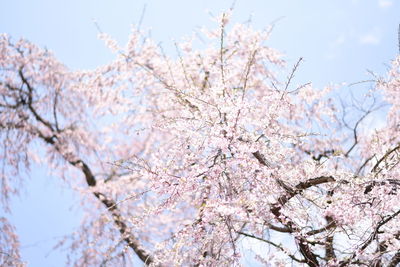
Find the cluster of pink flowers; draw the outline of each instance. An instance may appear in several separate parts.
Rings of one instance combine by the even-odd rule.
[[[82,194],[82,203],[88,207],[88,216],[82,224],[82,229],[64,243],[80,256],[74,259],[78,266],[95,266],[105,263],[118,266],[124,262],[133,263],[135,254],[146,264],[153,266],[216,266],[240,265],[243,257],[250,256],[261,263],[280,267],[293,262],[306,266],[357,266],[365,264],[386,264],[393,267],[400,262],[400,167],[399,113],[400,93],[399,58],[395,60],[388,78],[376,82],[391,107],[384,127],[367,136],[356,127],[365,116],[348,132],[343,128],[340,109],[330,95],[331,88],[317,90],[310,84],[294,86],[289,72],[288,79],[280,79],[279,74],[286,67],[282,55],[266,45],[270,31],[257,31],[246,25],[229,25],[229,13],[219,16],[217,29],[203,31],[209,39],[208,46],[197,48],[189,41],[182,44],[176,57],[169,57],[153,42],[134,29],[127,45],[122,48],[108,35],[100,36],[116,55],[115,61],[91,71],[70,71],[49,53],[25,40],[15,42],[7,35],[0,36],[0,118],[1,160],[5,163],[0,178],[4,206],[10,193],[17,190],[10,178],[30,166],[34,154],[39,155],[41,161],[55,169],[54,174],[62,177]],[[18,241],[12,241],[11,252],[15,261],[19,263]],[[265,248],[249,251],[243,247],[250,240]],[[16,239],[9,226],[6,234]]]

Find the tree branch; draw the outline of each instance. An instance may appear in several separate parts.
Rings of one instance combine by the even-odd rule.
[[[145,264],[150,264],[154,262],[154,259],[149,252],[145,250],[124,221],[120,211],[118,210],[116,202],[100,192],[94,191],[93,194],[107,209],[111,214],[114,223],[118,229],[123,239],[127,244]],[[51,136],[47,136],[37,129],[35,134],[47,144],[54,147],[59,154],[71,165],[79,169],[85,175],[86,182],[89,187],[95,187],[97,183],[96,178],[87,163],[86,163],[76,155],[65,154],[56,140],[55,135]],[[28,89],[28,101],[27,103],[29,111],[33,114],[34,118],[41,124],[45,126],[53,133],[57,132],[57,130],[53,128],[53,125],[39,115],[33,106],[33,95],[34,89],[24,75],[20,67],[19,76]],[[52,111],[56,112],[56,107],[54,106]]]
[[[382,161],[384,160],[391,154],[399,149],[400,149],[400,143],[399,145],[392,149],[386,152],[385,155],[382,156],[377,162],[372,169],[372,172],[379,172],[378,169],[379,166]]]
[[[395,218],[396,217],[400,214],[400,210],[399,210],[391,215],[387,216],[378,223],[374,230],[369,237],[357,251],[359,253],[365,250],[371,243],[376,237],[379,233],[379,229],[388,222]],[[342,262],[341,261],[340,267],[342,267],[346,266],[349,262],[356,257],[356,252],[354,252],[351,257],[346,260]]]
[[[307,261],[296,258],[294,255],[288,253],[282,246],[275,243],[269,240],[264,239],[251,234],[246,233],[241,231],[238,231],[237,233],[244,236],[258,240],[264,242],[277,248],[281,251],[285,253],[287,255],[292,259],[297,262],[302,263],[307,263],[305,262]]]
[[[400,249],[392,258],[388,265],[386,266],[389,267],[395,267],[399,265],[400,261]]]

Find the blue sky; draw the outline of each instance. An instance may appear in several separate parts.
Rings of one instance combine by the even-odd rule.
[[[353,83],[372,78],[366,71],[371,70],[379,74],[384,74],[390,61],[398,54],[398,26],[400,22],[400,5],[399,1],[379,0],[305,0],[301,1],[279,0],[236,0],[233,22],[246,22],[251,15],[254,28],[260,29],[277,20],[269,45],[285,53],[288,66],[292,65],[301,57],[305,58],[293,82],[300,84],[311,81],[318,87],[334,83]],[[103,32],[110,34],[123,44],[127,39],[132,24],[138,23],[145,6],[145,12],[141,29],[149,29],[151,35],[157,42],[161,42],[166,51],[173,53],[173,40],[179,41],[182,36],[189,35],[201,26],[213,25],[210,19],[210,14],[216,15],[221,11],[230,7],[234,1],[217,0],[165,0],[71,0],[67,1],[45,0],[15,0],[1,2],[0,32],[8,33],[15,39],[23,37],[54,52],[59,59],[72,69],[89,69],[105,63],[112,59],[112,55],[97,38],[98,29],[93,21],[95,20]],[[51,251],[58,237],[69,233],[78,227],[80,216],[78,198],[57,178],[47,174],[44,166],[34,168],[19,196],[12,200],[13,213],[10,217],[17,227],[21,240],[23,258],[32,266],[63,266],[65,253]]]

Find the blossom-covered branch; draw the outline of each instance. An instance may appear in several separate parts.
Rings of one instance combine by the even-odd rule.
[[[149,266],[239,266],[248,255],[264,265],[284,266],[293,261],[302,266],[395,265],[400,262],[399,179],[400,58],[395,60],[387,77],[375,81],[375,93],[383,96],[383,103],[390,106],[385,126],[372,132],[363,130],[365,122],[381,104],[359,109],[361,115],[353,118],[356,123],[347,123],[346,110],[329,87],[317,89],[310,83],[294,86],[296,72],[301,70],[300,58],[292,69],[286,69],[282,54],[267,45],[270,30],[258,31],[247,25],[229,23],[230,11],[218,16],[216,29],[203,29],[204,45],[194,44],[194,37],[177,44],[177,56],[170,57],[156,44],[138,29],[134,29],[126,46],[122,47],[104,32],[99,36],[116,55],[114,61],[93,70],[72,71],[56,60],[50,52],[25,40],[13,41],[7,34],[0,37],[0,131],[2,171],[0,175],[3,206],[7,208],[9,195],[18,191],[18,185],[10,177],[23,177],[33,164],[41,163],[80,193],[87,213],[80,230],[60,243],[75,253],[74,262],[77,266],[122,265],[132,266],[138,260]],[[13,241],[11,248],[0,248],[19,262],[18,243],[10,226],[5,236]],[[252,250],[254,242],[263,248]]]

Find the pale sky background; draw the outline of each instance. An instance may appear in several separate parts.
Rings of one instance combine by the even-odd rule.
[[[296,75],[295,83],[299,84],[311,81],[318,88],[332,83],[339,84],[343,82],[352,83],[370,79],[367,69],[383,75],[391,61],[399,53],[398,40],[398,26],[400,22],[400,1],[378,0],[297,0],[236,0],[233,22],[246,22],[251,15],[254,28],[261,29],[277,20],[269,44],[284,53],[290,67],[302,56],[304,61]],[[151,29],[151,35],[157,42],[161,42],[167,53],[173,51],[173,39],[179,41],[182,36],[189,35],[201,26],[213,25],[210,19],[210,13],[216,15],[232,5],[233,0],[113,0],[0,0],[0,32],[8,33],[16,40],[23,37],[54,52],[58,59],[73,69],[89,69],[105,63],[112,59],[112,55],[97,37],[98,31],[94,19],[103,31],[114,37],[123,44],[127,39],[132,24],[138,23],[144,6],[146,6],[142,29]],[[80,214],[76,196],[56,177],[48,177],[44,168],[37,167],[32,170],[31,177],[27,179],[20,196],[13,199],[12,204],[13,214],[5,214],[16,226],[21,242],[23,259],[32,267],[64,266],[65,252],[55,252],[51,250],[58,238],[71,232],[79,225]],[[370,85],[362,83],[363,88]],[[0,211],[0,217],[5,213]]]

